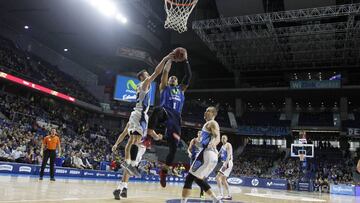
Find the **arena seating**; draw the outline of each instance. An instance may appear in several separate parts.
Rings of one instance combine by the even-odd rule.
[[[312,113],[307,113],[303,112],[305,113],[300,113],[299,120],[299,126],[334,126],[333,118],[333,114],[330,112]]]
[[[40,84],[53,89],[60,92],[67,94],[76,98],[92,104],[99,105],[97,99],[84,89],[80,84],[80,83],[70,76],[61,71],[55,66],[39,57],[34,55],[19,48],[11,41],[4,38],[0,37],[0,70],[20,77],[35,83]]]
[[[283,127],[290,126],[290,120],[280,120],[280,113],[278,112],[245,112],[242,117],[238,119],[238,123],[241,125],[254,126],[272,126]]]

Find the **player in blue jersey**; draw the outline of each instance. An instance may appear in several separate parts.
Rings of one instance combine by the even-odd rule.
[[[201,131],[198,131],[197,137],[193,138],[190,142],[187,150],[190,160],[190,165],[195,161],[196,157],[200,152],[202,150],[201,141]],[[204,198],[204,193],[203,188],[200,188],[200,198]]]
[[[232,200],[232,198],[230,194],[229,186],[227,180],[232,170],[233,166],[233,149],[231,143],[228,142],[228,137],[224,134],[221,138],[222,145],[219,155],[220,153],[220,158],[223,164],[218,173],[216,177],[217,182],[221,195],[220,197],[224,200]],[[224,196],[223,187],[225,188],[227,196]]]
[[[194,181],[213,199],[213,203],[217,203],[221,202],[221,199],[217,198],[210,186],[206,181],[208,177],[212,172],[216,166],[218,162],[218,155],[217,146],[220,142],[220,129],[218,124],[215,120],[216,114],[217,116],[217,111],[215,107],[208,107],[204,115],[206,122],[203,127],[201,133],[201,141],[200,139],[201,151],[197,155],[195,159],[190,168],[189,173],[186,177],[184,185],[182,192],[182,196],[181,203],[186,203],[191,193],[192,185]]]
[[[171,60],[166,64],[162,74],[160,86],[159,85],[160,93],[160,97],[161,103],[159,107],[155,108],[149,120],[148,133],[149,135],[154,136],[157,134],[154,129],[161,123],[164,123],[166,127],[166,136],[169,147],[169,152],[166,158],[165,163],[160,171],[160,182],[162,187],[166,187],[166,178],[169,168],[169,166],[173,163],[177,149],[178,143],[180,142],[181,132],[181,114],[185,99],[184,93],[187,89],[189,85],[192,76],[190,64],[189,64],[186,52],[185,51],[184,57],[185,75],[181,83],[182,84],[178,84],[178,78],[175,76],[168,77],[171,67]]]
[[[142,139],[146,137],[147,133],[148,121],[148,117],[147,113],[150,106],[150,94],[149,96],[151,82],[153,82],[158,75],[160,75],[164,68],[166,62],[171,61],[174,57],[174,51],[165,56],[155,69],[153,74],[151,75],[145,70],[141,71],[136,75],[141,82],[137,86],[136,105],[130,116],[128,124],[128,129],[129,139],[127,144],[125,148],[125,163],[121,166],[125,169],[132,175],[139,176],[139,173],[135,166],[137,164],[133,161],[131,161],[131,151],[133,154],[137,154],[137,144],[141,143]],[[155,135],[150,135],[153,137],[158,137]]]

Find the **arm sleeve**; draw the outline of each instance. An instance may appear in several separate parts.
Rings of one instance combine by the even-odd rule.
[[[184,62],[185,70],[185,75],[181,83],[183,85],[184,85],[188,86],[190,83],[191,77],[192,79],[192,74],[191,67],[188,61],[186,61]]]

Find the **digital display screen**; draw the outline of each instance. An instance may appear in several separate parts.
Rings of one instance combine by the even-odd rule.
[[[114,98],[115,100],[131,102],[136,102],[136,92],[137,84],[141,82],[140,81],[133,77],[118,75],[116,79]],[[154,106],[155,101],[156,87],[156,83],[152,81],[150,93],[150,104]]]
[[[37,84],[30,82],[14,76],[0,71],[0,78],[4,78],[5,79],[19,84],[30,88],[35,89],[44,93],[49,94],[54,96],[71,102],[75,102],[75,98],[69,96],[51,89],[47,88]]]

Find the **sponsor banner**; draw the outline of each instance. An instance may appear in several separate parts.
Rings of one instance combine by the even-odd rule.
[[[317,81],[313,80],[315,81],[290,81],[290,88],[293,89],[326,89],[341,88],[341,81],[339,80],[329,80]]]
[[[360,186],[356,186],[355,189],[355,194],[356,196],[360,196]]]
[[[334,184],[330,184],[330,193],[333,194],[350,195],[355,196],[355,186],[351,185],[340,184],[336,185]]]
[[[269,136],[287,136],[291,134],[290,132],[290,128],[288,127],[283,127],[265,126],[240,126],[238,129],[238,134],[249,135],[259,135],[264,136],[262,135]]]
[[[0,72],[0,78],[2,78],[10,81],[27,87],[33,89],[40,91],[44,93],[49,94],[54,96],[71,102],[75,102],[77,100],[74,98],[69,96],[51,89],[41,86],[41,85],[30,82],[14,76],[3,72]]]
[[[0,172],[10,173],[14,172],[14,166],[10,164],[0,164]]]
[[[287,189],[287,181],[283,179],[264,179],[260,178],[240,177],[229,177],[227,180],[230,185],[239,186],[260,187],[264,188],[277,189]],[[84,178],[105,179],[119,179],[123,176],[119,173],[106,171],[86,170],[75,169],[71,168],[55,167],[55,176],[72,177]],[[36,165],[24,164],[12,163],[0,162],[0,173],[24,174],[39,175],[40,170],[40,166]],[[132,176],[131,180],[140,181],[150,181],[159,182],[160,180],[159,175],[144,175],[138,178]],[[175,176],[168,176],[167,179],[168,182],[178,182],[180,183],[185,181],[185,177],[187,173],[184,173],[184,176],[179,177]],[[207,178],[207,182],[216,184],[216,177],[213,175]],[[49,169],[48,166],[45,170],[45,175],[49,175]]]
[[[348,128],[348,135],[351,136],[360,136],[360,128]]]
[[[309,182],[301,182],[301,180],[298,184],[298,190],[301,191],[310,191],[308,192],[312,191],[312,187],[310,186],[313,185]]]
[[[261,178],[241,177],[230,177],[226,179],[230,185],[238,186],[257,187],[274,189],[278,189],[287,190],[288,186],[287,180],[283,179],[265,179]],[[216,178],[211,176],[206,180],[210,183],[216,183]]]

